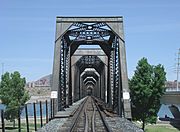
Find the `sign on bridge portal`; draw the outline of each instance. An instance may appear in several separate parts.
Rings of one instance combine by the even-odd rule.
[[[51,98],[57,98],[57,91],[51,91]]]

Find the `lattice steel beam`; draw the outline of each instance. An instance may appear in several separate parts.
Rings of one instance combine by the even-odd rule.
[[[91,81],[95,84],[96,84],[96,80],[95,79],[89,78],[88,77],[82,82],[86,83],[87,81]]]

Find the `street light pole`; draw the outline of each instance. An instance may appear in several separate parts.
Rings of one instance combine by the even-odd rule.
[[[176,86],[177,90],[178,92],[179,84],[179,80],[178,82],[179,78],[180,66],[180,49],[179,47],[177,62],[178,60],[177,65],[177,88]]]

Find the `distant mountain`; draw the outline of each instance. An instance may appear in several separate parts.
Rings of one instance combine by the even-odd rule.
[[[45,76],[35,81],[29,82],[26,84],[26,87],[51,87],[52,81],[52,74]]]
[[[29,82],[26,84],[26,87],[51,87],[52,85],[52,74],[48,75],[47,75],[43,77],[42,77],[39,79],[35,81]],[[176,86],[177,82],[176,80],[174,81],[167,81],[165,84],[165,86],[167,91],[176,90]],[[180,81],[179,83],[179,90],[180,88]]]

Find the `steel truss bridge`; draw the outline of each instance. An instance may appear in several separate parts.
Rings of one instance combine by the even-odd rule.
[[[57,97],[55,100],[55,113],[63,110],[71,105],[76,101],[88,95],[92,95],[101,99],[106,103],[109,108],[110,108],[121,117],[131,119],[131,115],[130,98],[129,93],[127,72],[126,59],[125,46],[123,24],[123,17],[56,17],[56,27],[55,46],[54,53],[53,74],[52,87],[51,91],[57,91]],[[77,48],[81,45],[99,45],[102,49],[81,49]]]

